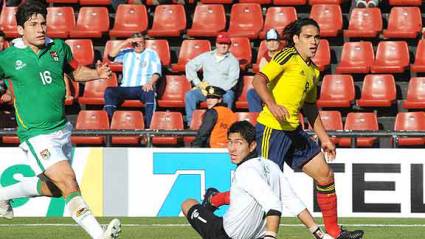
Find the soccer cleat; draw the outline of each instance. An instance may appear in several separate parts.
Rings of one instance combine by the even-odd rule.
[[[219,192],[216,188],[208,188],[204,196],[204,198],[201,205],[207,209],[208,210],[212,212],[213,212],[218,209],[218,208],[212,205],[210,201],[211,197],[215,194]]]
[[[0,216],[6,219],[13,219],[14,216],[13,209],[10,203],[10,200],[0,200]]]
[[[341,232],[337,239],[362,239],[364,232],[363,230],[348,231],[341,228]]]
[[[108,225],[105,230],[104,233],[104,239],[115,239],[119,238],[121,231],[121,223],[119,219],[113,219]]]

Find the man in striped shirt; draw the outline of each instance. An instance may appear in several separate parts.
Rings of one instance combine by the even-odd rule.
[[[134,33],[132,37],[126,40],[111,50],[108,57],[115,62],[122,62],[123,66],[123,75],[121,85],[118,87],[108,87],[105,92],[105,104],[104,108],[107,112],[110,119],[112,119],[113,113],[124,100],[131,99],[137,99],[145,104],[145,126],[147,129],[150,125],[151,119],[156,106],[155,85],[161,75],[161,65],[159,56],[154,50],[145,48],[145,40],[143,34],[139,33]]]

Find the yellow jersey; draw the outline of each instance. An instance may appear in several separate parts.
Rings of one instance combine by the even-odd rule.
[[[303,60],[294,47],[286,48],[275,54],[270,62],[261,69],[259,73],[269,80],[268,87],[278,105],[282,105],[289,111],[289,117],[283,122],[279,122],[272,114],[266,105],[263,108],[257,119],[258,122],[268,127],[279,130],[287,130],[291,131],[296,129],[299,125],[298,115],[305,102],[310,103],[315,103],[317,96],[317,86],[320,72],[317,66],[311,61],[307,62]]]

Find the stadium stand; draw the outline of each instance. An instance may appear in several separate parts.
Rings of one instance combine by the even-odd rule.
[[[114,27],[108,32],[111,37],[126,37],[124,38],[130,37],[133,33],[137,32],[141,32],[143,33],[147,30],[148,26],[148,16],[146,7],[143,5],[120,4],[117,9],[115,17]]]
[[[49,37],[54,38],[69,38],[69,33],[75,26],[75,22],[74,11],[72,7],[50,7],[46,9],[48,12],[46,21],[47,25],[47,33]]]
[[[156,7],[154,15],[152,28],[148,31],[148,35],[154,37],[176,37],[180,36],[182,32],[186,29],[186,15],[185,10],[183,6],[178,4],[168,4],[164,5],[160,5]]]
[[[187,34],[192,37],[214,37],[220,32],[224,31],[226,27],[226,18],[225,11],[223,5],[219,4],[206,4],[204,5],[197,5],[194,12],[192,27],[187,30]]]
[[[252,55],[251,44],[249,39],[245,37],[232,37],[231,40],[230,52],[234,55],[239,62],[241,70],[245,71],[247,68],[251,63]]]
[[[282,31],[288,24],[297,19],[297,13],[295,8],[293,7],[278,7],[272,6],[267,9],[265,17],[264,25],[262,30],[259,34],[259,38],[261,39],[265,39],[265,33],[272,28],[276,29],[279,33],[282,33]]]
[[[106,111],[90,110],[81,110],[78,115],[76,122],[75,129],[80,130],[105,130],[109,129],[109,122],[108,117]],[[93,145],[102,145],[106,142],[105,136],[71,136],[72,143],[78,145],[82,144]]]
[[[160,111],[156,111],[153,115],[151,123],[150,129],[158,129],[179,130],[184,130],[183,121],[183,117],[180,112]],[[181,137],[167,136],[156,136],[152,138],[152,143],[155,145],[172,145],[176,146],[181,141]]]
[[[329,43],[326,39],[321,39],[320,42],[318,49],[317,49],[315,57],[312,59],[313,61],[318,67],[320,71],[323,71],[330,65],[331,61],[331,55]]]
[[[85,105],[103,105],[104,103],[104,92],[107,87],[111,87],[116,86],[118,85],[116,76],[117,75],[113,74],[111,79],[105,80],[97,80],[86,82],[84,89],[83,95],[82,96],[78,98],[79,103]]]
[[[70,38],[101,38],[103,34],[107,33],[109,30],[109,15],[107,7],[81,7],[79,11],[77,21],[74,29],[70,31]]]
[[[248,109],[247,95],[247,91],[252,88],[252,84],[253,76],[244,76],[243,79],[243,85],[242,90],[240,94],[235,103],[236,109]]]
[[[112,129],[139,130],[144,129],[144,120],[142,112],[138,111],[115,111],[113,116],[111,122],[110,128]],[[111,140],[112,144],[117,145],[140,145],[140,136],[112,136]]]
[[[160,97],[158,101],[158,106],[166,108],[184,108],[185,93],[191,89],[191,85],[189,81],[185,77],[184,75],[167,75],[165,79],[165,87],[164,91]]]
[[[387,74],[377,75],[379,74],[370,74],[365,76],[361,93],[361,98],[357,101],[357,105],[363,107],[391,107],[395,103],[396,97],[396,88],[395,81],[393,75]]]
[[[351,107],[355,97],[355,91],[353,79],[351,75],[325,75],[323,79],[321,87],[320,96],[317,102],[317,106],[321,108],[328,107],[336,107],[343,108]]]
[[[407,90],[407,94],[406,98],[403,103],[403,108],[408,109],[425,109],[425,77],[414,77],[410,79]]]
[[[317,21],[320,27],[320,35],[323,37],[336,37],[340,32],[342,30],[343,24],[342,14],[340,6],[335,4],[316,4],[311,7],[310,17]]]
[[[414,72],[425,72],[425,40],[419,40],[417,45],[414,64],[411,65],[411,70]]]
[[[205,109],[197,109],[192,112],[192,118],[191,123],[189,127],[189,129],[194,130],[198,130],[202,124],[203,116],[206,111]],[[183,140],[185,144],[190,144],[195,138],[195,136],[185,136],[184,135]]]
[[[0,19],[0,26],[1,26],[0,30],[4,32],[7,38],[14,38],[19,36],[18,32],[17,31],[17,25],[16,21],[15,14],[17,10],[17,7],[3,7],[1,12]]]
[[[371,73],[402,73],[408,68],[410,60],[408,45],[405,41],[380,41],[378,46],[374,63],[371,68]]]
[[[230,20],[228,32],[227,32],[230,37],[247,37],[251,39],[256,39],[259,33],[263,27],[263,19],[261,7],[258,3],[238,3],[232,5]]]
[[[374,55],[372,43],[365,41],[360,42],[345,42],[342,50],[340,62],[336,68],[336,73],[340,74],[353,73],[369,73],[372,65],[374,61]]]
[[[399,112],[397,115],[395,120],[394,131],[425,131],[425,112]],[[416,137],[408,138],[404,137],[398,139],[398,145],[404,146],[423,145],[425,144],[425,138],[423,137]]]
[[[377,36],[381,32],[383,28],[383,23],[382,16],[380,8],[354,8],[351,13],[348,29],[344,30],[344,37],[353,38],[373,38]]]
[[[416,38],[422,28],[422,19],[420,9],[417,7],[392,7],[388,22],[388,28],[382,32],[385,38],[400,38],[404,39],[409,38]]]
[[[90,65],[93,63],[94,59],[94,50],[92,40],[88,39],[69,39],[64,42],[70,46],[74,59],[81,65]]]
[[[181,45],[179,54],[178,61],[176,64],[172,64],[171,69],[175,72],[184,72],[186,63],[195,57],[203,53],[211,50],[211,43],[207,40],[183,40],[182,44]]]
[[[322,123],[325,129],[331,131],[343,130],[343,125],[341,113],[338,111],[319,111],[320,116],[322,121]],[[333,137],[331,139],[334,144],[337,145],[339,144],[339,138]]]
[[[365,131],[370,130],[370,131],[379,130],[378,120],[376,113],[366,112],[351,112],[347,114],[347,115],[344,127],[344,130],[361,130]],[[356,139],[356,147],[372,147],[379,140],[375,137],[361,137]],[[353,139],[347,138],[340,138],[339,142],[339,146],[346,147],[350,147]]]

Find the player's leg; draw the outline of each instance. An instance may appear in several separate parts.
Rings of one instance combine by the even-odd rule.
[[[282,171],[283,168],[285,157],[291,145],[290,138],[286,135],[285,131],[272,129],[272,128],[265,126],[260,123],[256,123],[256,140],[257,144],[256,151],[259,156],[263,158],[271,160],[277,164]]]

